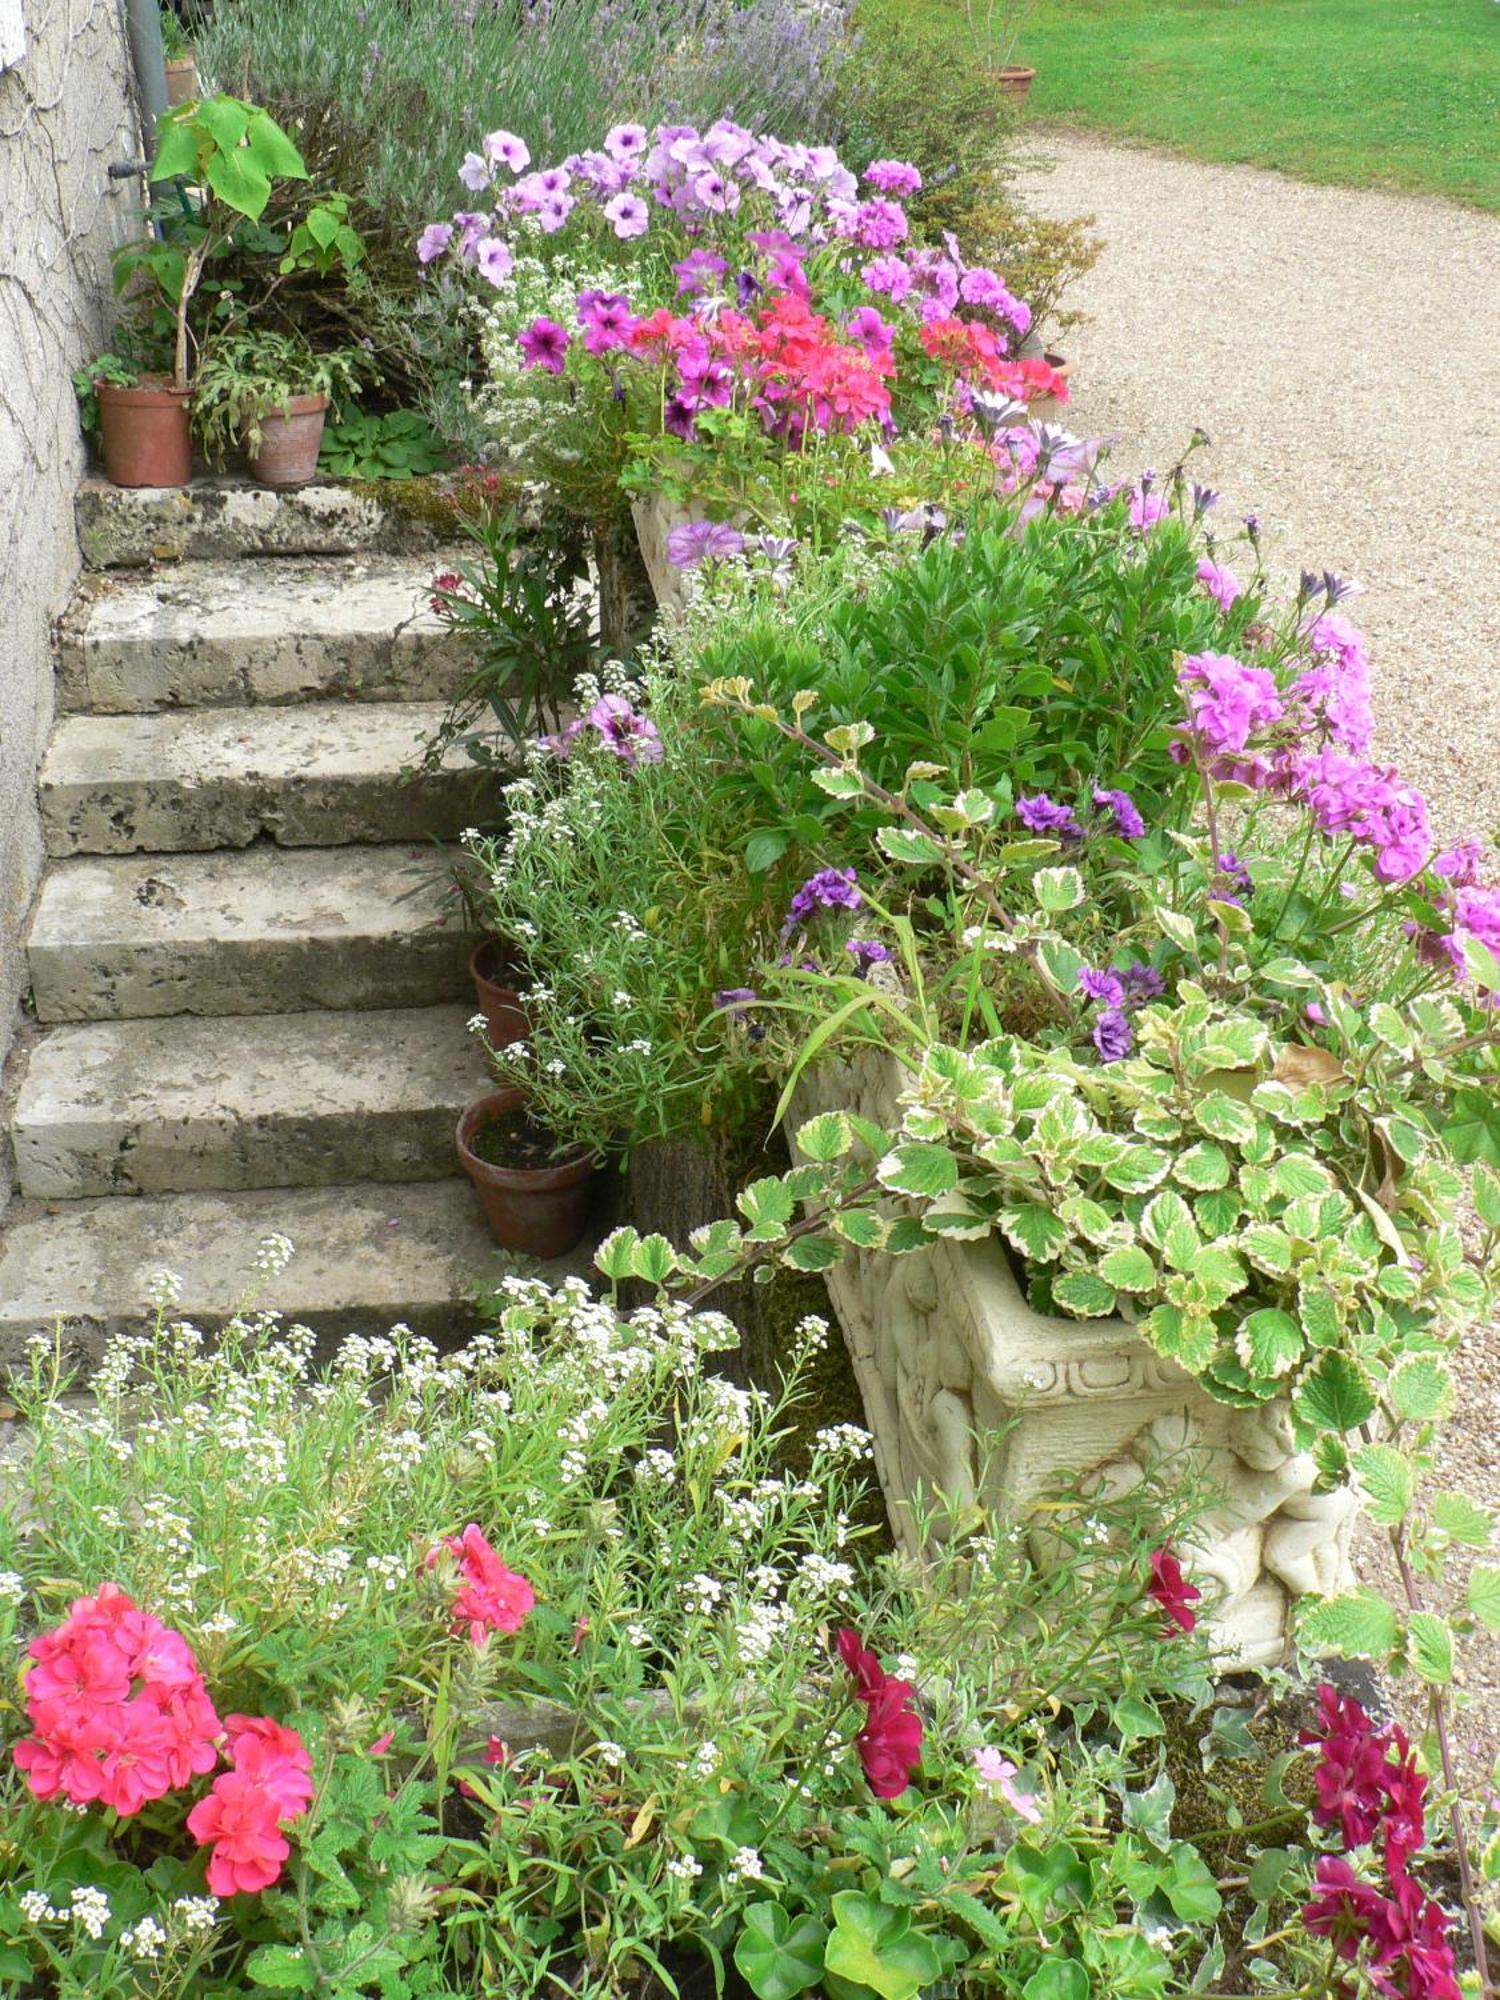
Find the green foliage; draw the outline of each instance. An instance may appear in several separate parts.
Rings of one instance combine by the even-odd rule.
[[[319,462],[320,470],[337,479],[380,480],[409,479],[428,475],[444,468],[448,458],[438,434],[419,412],[401,409],[378,413],[355,408],[325,428]]]
[[[315,353],[294,337],[256,329],[218,334],[202,349],[194,376],[192,407],[194,428],[210,454],[220,461],[231,444],[240,443],[252,455],[261,447],[264,417],[284,413],[294,396],[327,395],[335,410],[357,393],[368,363],[359,349]]]
[[[137,386],[141,373],[130,360],[113,353],[105,353],[85,367],[74,372],[71,379],[79,404],[80,423],[86,432],[97,430],[99,423],[99,407],[96,387],[100,382],[123,387]]]

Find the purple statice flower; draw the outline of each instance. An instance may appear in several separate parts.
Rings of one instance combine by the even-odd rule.
[[[908,232],[907,218],[899,204],[877,197],[858,205],[852,219],[852,226],[848,232],[859,245],[878,251],[888,251],[907,238]]]
[[[1125,990],[1121,977],[1109,968],[1080,967],[1077,977],[1078,988],[1090,1001],[1105,1008],[1116,1009],[1123,1007],[1125,1000]]]
[[[1207,593],[1222,610],[1227,612],[1244,592],[1244,586],[1232,570],[1210,558],[1205,558],[1196,565],[1196,577]]]
[[[1243,751],[1252,734],[1281,720],[1285,705],[1270,671],[1245,665],[1229,655],[1206,652],[1185,657],[1179,669],[1178,679],[1187,696],[1188,726],[1205,752],[1214,759]]]
[[[873,357],[890,355],[894,345],[895,329],[887,323],[873,306],[865,306],[856,310],[849,319],[846,330],[850,338]]]
[[[638,323],[625,296],[590,289],[579,294],[576,303],[579,322],[584,331],[584,347],[590,354],[601,355],[621,346]]]
[[[450,223],[433,222],[424,228],[417,240],[416,253],[419,262],[425,266],[433,261],[446,250],[454,235],[454,226]]]
[[[531,155],[527,144],[514,133],[501,129],[488,133],[482,142],[483,152],[489,160],[506,166],[512,174],[519,175],[530,165]]]
[[[824,869],[809,877],[793,895],[781,933],[784,940],[809,919],[821,911],[840,909],[855,911],[862,907],[863,899],[857,885],[857,873],[853,868],[846,870]]]
[[[508,245],[500,239],[486,235],[475,244],[474,261],[481,275],[495,287],[500,288],[507,282],[514,268],[514,258]]]
[[[862,268],[861,275],[867,289],[889,297],[893,304],[900,305],[911,293],[914,286],[913,275],[906,261],[896,256],[883,256],[872,260]]]
[[[588,712],[586,719],[621,761],[633,767],[662,762],[664,753],[658,731],[650,720],[634,711],[624,696],[609,694],[601,698]]]
[[[518,337],[518,345],[528,367],[538,367],[559,375],[564,371],[570,340],[567,330],[556,322],[540,315]]]
[[[1083,830],[1071,808],[1065,805],[1054,803],[1045,792],[1034,796],[1018,798],[1015,805],[1015,817],[1033,833],[1055,833],[1062,840],[1082,839]]]
[[[638,195],[628,192],[621,192],[604,205],[603,213],[612,225],[617,239],[628,240],[645,235],[649,225],[649,212],[645,202]]]
[[[699,297],[708,290],[715,289],[728,270],[727,260],[706,248],[696,248],[671,266],[676,277],[678,293]]]
[[[489,163],[481,154],[470,151],[466,155],[458,171],[458,177],[471,192],[482,192],[490,186],[493,178],[493,170]]]
[[[1139,960],[1134,960],[1120,970],[1119,975],[1124,991],[1124,1005],[1129,1010],[1143,1005],[1162,994],[1166,988],[1163,976],[1152,965]]]
[[[744,547],[744,536],[729,523],[703,519],[680,524],[671,530],[667,539],[667,558],[677,569],[689,569],[707,562],[726,560],[739,555]]]
[[[865,181],[882,195],[901,196],[918,192],[923,184],[919,170],[912,164],[892,159],[880,159],[870,163],[864,174]]]
[[[1094,806],[1109,812],[1114,824],[1114,831],[1121,837],[1128,840],[1141,839],[1146,833],[1145,822],[1129,793],[1120,789],[1096,787],[1092,794]]]
[[[1129,1054],[1134,1044],[1134,1035],[1129,1019],[1121,1008],[1109,1007],[1099,1013],[1093,1025],[1092,1038],[1095,1047],[1104,1062],[1111,1063],[1120,1060]]]
[[[851,939],[846,942],[846,950],[855,960],[858,971],[863,977],[874,965],[891,962],[893,955],[884,944],[875,940]]]
[[[613,126],[605,136],[604,147],[611,157],[622,163],[633,163],[645,154],[649,137],[644,125],[637,123],[624,123]]]

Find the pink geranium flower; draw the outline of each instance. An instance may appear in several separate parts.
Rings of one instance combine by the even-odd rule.
[[[471,1641],[477,1646],[484,1645],[491,1630],[512,1634],[519,1631],[536,1603],[531,1583],[502,1563],[477,1524],[470,1523],[459,1537],[446,1537],[443,1544],[457,1562],[461,1582],[452,1607],[456,1629],[468,1624]],[[429,1567],[436,1561],[439,1551],[433,1550],[428,1557]]]
[[[227,1756],[235,1770],[258,1781],[276,1803],[279,1819],[290,1819],[305,1811],[313,1798],[312,1759],[299,1734],[267,1717],[251,1717],[235,1714],[224,1720],[228,1735]]]
[[[199,1844],[213,1846],[207,1870],[208,1888],[222,1899],[242,1893],[258,1893],[276,1883],[291,1846],[279,1828],[280,1813],[274,1796],[258,1778],[233,1770],[217,1778],[208,1796],[199,1802],[188,1816],[187,1827]]]
[[[854,1679],[854,1698],[866,1707],[866,1721],[854,1740],[872,1793],[879,1798],[899,1798],[920,1762],[924,1723],[912,1704],[915,1691],[907,1681],[886,1674],[874,1652],[866,1648],[851,1628],[841,1628],[837,1635],[837,1651]]]
[[[973,1760],[981,1781],[999,1794],[1024,1819],[1033,1824],[1040,1823],[1042,1815],[1034,1795],[1018,1790],[1013,1781],[1017,1772],[1017,1766],[1003,1757],[999,1751],[987,1745],[973,1750]]]

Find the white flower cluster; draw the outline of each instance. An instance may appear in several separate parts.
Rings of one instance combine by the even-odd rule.
[[[572,410],[560,380],[543,369],[528,366],[517,336],[539,316],[574,329],[577,297],[582,290],[615,291],[617,272],[583,265],[564,255],[545,262],[535,256],[521,255],[490,301],[476,311],[478,342],[485,379],[470,390],[472,407],[506,458],[521,465],[542,450],[558,451],[564,422]]]

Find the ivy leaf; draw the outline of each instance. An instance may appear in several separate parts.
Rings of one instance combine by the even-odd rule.
[[[1083,1317],[1103,1317],[1113,1311],[1116,1303],[1116,1294],[1112,1286],[1095,1274],[1084,1272],[1069,1272],[1052,1282],[1052,1295],[1055,1303],[1069,1313]]]
[[[1393,1608],[1372,1590],[1360,1589],[1305,1607],[1298,1625],[1298,1641],[1308,1652],[1382,1661],[1388,1659],[1400,1639],[1400,1628]]]
[[[1375,1393],[1366,1372],[1353,1358],[1339,1351],[1325,1351],[1293,1397],[1294,1413],[1311,1429],[1345,1433],[1365,1422],[1377,1407]]]
[[[888,1906],[856,1891],[839,1891],[831,1900],[836,1925],[824,1951],[826,1971],[873,1990],[884,2000],[912,2000],[922,1987],[936,1980],[942,1972],[941,1962],[928,1938],[912,1931],[908,1912]]]
[[[1216,1920],[1222,1908],[1222,1899],[1213,1874],[1197,1853],[1184,1842],[1174,1846],[1162,1889],[1175,1914],[1185,1923],[1207,1924]]]
[[[1453,1677],[1454,1653],[1452,1632],[1444,1620],[1431,1612],[1419,1610],[1411,1612],[1408,1622],[1408,1660],[1415,1672],[1424,1680],[1435,1685],[1447,1685]]]
[[[1411,1460],[1392,1446],[1372,1443],[1353,1452],[1351,1461],[1365,1493],[1369,1517],[1380,1526],[1394,1526],[1403,1522],[1410,1508],[1416,1485],[1416,1469]]]
[[[935,1143],[909,1141],[898,1145],[879,1162],[876,1168],[876,1179],[891,1191],[919,1198],[933,1198],[949,1192],[957,1186],[959,1176],[958,1161],[948,1149]]]
[[[1500,1170],[1500,1093],[1482,1089],[1465,1088],[1455,1091],[1452,1112],[1443,1129],[1443,1134],[1460,1164],[1482,1163]]]
[[[766,1902],[749,1905],[743,1913],[742,1928],[734,1949],[734,1963],[759,2000],[790,2000],[818,1983],[823,1973],[827,1931],[812,1915],[804,1914],[795,1920],[778,1904]]]

